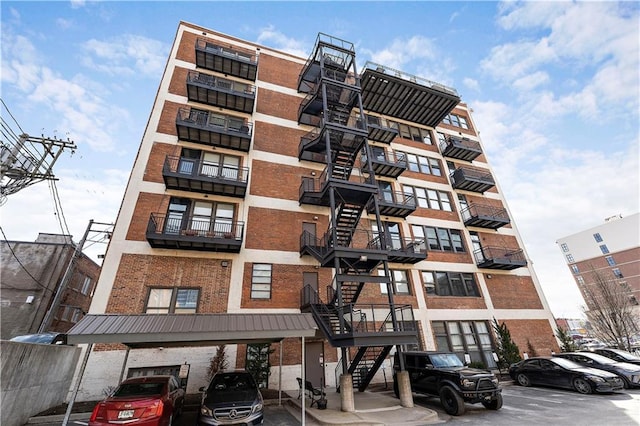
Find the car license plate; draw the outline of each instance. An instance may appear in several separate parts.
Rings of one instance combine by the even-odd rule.
[[[118,419],[127,419],[132,418],[134,414],[134,410],[123,410],[118,413]]]

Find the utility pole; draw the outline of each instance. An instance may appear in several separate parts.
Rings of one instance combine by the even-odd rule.
[[[54,297],[44,318],[39,328],[38,333],[42,333],[47,331],[56,312],[59,307],[60,301],[64,293],[74,271],[73,265],[74,266],[78,257],[82,254],[82,250],[86,240],[91,230],[94,220],[91,219],[79,244],[76,246],[72,256],[68,264],[60,284],[55,292]]]

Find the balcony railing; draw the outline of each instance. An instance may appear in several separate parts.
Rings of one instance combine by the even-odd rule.
[[[526,266],[527,262],[522,249],[517,249],[501,247],[484,247],[474,251],[474,256],[477,266],[481,268],[507,270],[511,270]]]
[[[187,80],[187,92],[189,100],[211,105],[252,114],[255,101],[255,86],[250,84],[230,80],[196,71],[190,71]]]
[[[163,177],[167,188],[205,193],[239,197],[244,197],[246,193],[249,168],[243,167],[237,167],[196,159],[174,156],[167,156],[163,166]]]
[[[415,197],[412,195],[399,192],[380,191],[377,196],[380,215],[387,216],[400,217],[405,218],[416,210],[417,206]],[[376,210],[372,202],[368,204],[367,209],[368,213],[372,214]]]
[[[392,125],[383,118],[370,115],[366,115],[367,124],[368,128],[368,134],[369,139],[375,141],[389,144],[398,136],[399,132],[397,129],[392,127]]]
[[[467,138],[461,138],[452,136],[448,136],[446,140],[440,143],[440,149],[443,156],[459,159],[467,161],[472,161],[483,153],[479,142],[471,140]]]
[[[359,205],[366,205],[369,201],[372,195],[378,192],[374,176],[351,175],[348,181],[329,175],[329,167],[326,167],[319,178],[303,176],[301,180],[301,184],[299,188],[299,202],[305,204],[309,204],[329,206],[329,185],[333,187],[343,201]]]
[[[389,252],[388,257],[389,262],[414,264],[427,258],[427,248],[424,239],[401,238],[398,236],[393,236],[386,234],[385,236],[386,248]]]
[[[495,186],[495,182],[490,172],[482,169],[467,167],[458,167],[451,175],[452,185],[454,189],[459,189],[482,193],[490,189]]]
[[[497,229],[510,223],[510,219],[505,208],[473,203],[460,212],[463,220],[466,226],[472,226],[493,229]]]
[[[197,66],[203,68],[253,81],[255,81],[257,72],[257,55],[222,46],[202,38],[198,38],[195,45],[196,61]]]
[[[300,237],[300,255],[309,254],[318,260],[322,266],[331,266],[336,256],[347,263],[349,268],[356,268],[360,270],[370,271],[387,258],[387,250],[383,246],[381,233],[371,231],[335,228],[336,235],[334,240],[334,229],[330,228],[321,238],[305,230]]]
[[[194,109],[188,108],[180,108],[176,118],[176,126],[179,139],[187,141],[248,152],[250,147],[252,131],[252,124],[241,118]]]
[[[406,154],[389,150],[377,151],[377,150],[372,153],[371,162],[374,173],[378,176],[396,178],[402,174],[407,168],[408,164]],[[361,158],[363,165],[367,160],[367,156],[364,152]],[[362,170],[366,173],[366,168]]]
[[[196,216],[177,215],[158,213],[152,213],[147,226],[146,237],[151,246],[155,248],[184,249],[206,251],[231,252],[239,252],[242,244],[244,228],[244,222]]]

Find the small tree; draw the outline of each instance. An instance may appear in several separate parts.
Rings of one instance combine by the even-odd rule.
[[[497,345],[496,352],[498,359],[498,367],[501,369],[506,369],[512,364],[522,360],[519,348],[512,339],[509,331],[505,323],[499,324],[495,317],[493,320],[493,326],[497,339]]]
[[[573,338],[569,335],[568,331],[558,326],[556,330],[556,335],[560,341],[561,345],[560,348],[562,352],[572,352],[578,350],[578,348]]]
[[[266,388],[268,385],[268,378],[270,374],[270,362],[269,358],[270,354],[274,352],[269,343],[262,344],[255,344],[247,345],[247,352],[245,368],[254,378],[260,388]]]
[[[592,268],[591,275],[592,281],[581,287],[588,306],[588,311],[585,307],[585,313],[593,328],[593,334],[600,340],[612,344],[621,349],[629,350],[631,337],[640,330],[639,321],[632,302],[628,285],[618,280]]]
[[[537,352],[533,345],[529,339],[527,339],[527,352],[529,356],[534,357],[538,356]]]
[[[221,345],[217,347],[215,356],[210,359],[210,364],[207,370],[207,376],[209,380],[219,371],[223,371],[228,368],[228,361],[226,355],[226,345]]]

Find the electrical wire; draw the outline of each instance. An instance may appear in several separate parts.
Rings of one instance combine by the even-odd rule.
[[[0,225],[0,231],[7,246],[18,263],[25,272],[36,284],[45,290],[53,293],[55,292],[44,285],[28,271],[17,256],[10,244],[6,236],[2,227]],[[57,259],[59,260],[61,256]]]
[[[55,179],[49,182],[51,182],[52,191],[56,208],[58,215],[60,223],[60,217],[62,220],[61,225],[61,229],[65,235],[65,230],[67,235],[71,235],[69,229],[63,209]],[[62,227],[62,222],[64,222],[64,230]]]
[[[0,96],[0,101],[7,111],[18,127],[22,133],[25,133],[7,106],[2,98]]]

